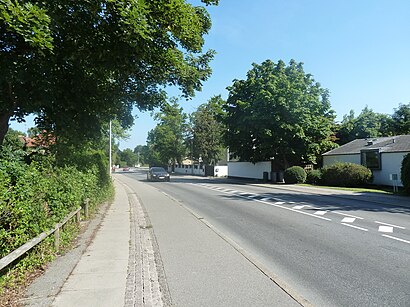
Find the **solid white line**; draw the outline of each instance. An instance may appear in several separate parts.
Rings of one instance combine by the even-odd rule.
[[[364,231],[368,231],[368,229],[363,228],[349,224],[344,223],[340,223],[343,225],[357,229]]]
[[[389,226],[398,228],[403,229],[407,229],[404,227],[395,225],[382,222],[376,221],[374,222],[376,223]]]
[[[390,238],[398,241],[410,244],[410,241],[409,241],[395,237],[389,235],[385,235],[385,234],[381,236],[385,237]]]
[[[339,212],[336,211],[332,212],[340,215],[341,215],[355,218],[363,220],[365,218],[363,218],[356,216],[352,215]]]

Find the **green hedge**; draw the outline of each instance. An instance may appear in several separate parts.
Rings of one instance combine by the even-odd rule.
[[[318,170],[312,170],[307,172],[307,175],[306,182],[310,184],[317,185],[321,184],[322,177],[322,173],[320,169],[316,169]]]
[[[111,192],[109,184],[105,187],[101,187],[101,178],[100,171],[97,166],[93,166],[87,171],[80,171],[73,167],[52,167],[49,163],[33,162],[29,165],[16,161],[0,160],[0,256],[1,258],[44,231],[49,229],[59,222],[69,213],[80,206],[85,198],[90,198],[92,204],[96,204],[107,198],[109,192]]]
[[[345,187],[363,187],[372,182],[372,174],[370,170],[364,166],[356,164],[350,163],[337,163],[326,167],[322,169],[322,183],[325,185]]]
[[[304,183],[306,180],[306,176],[307,176],[305,171],[302,167],[298,166],[293,166],[285,170],[284,175],[284,177],[285,183],[292,184],[300,183]]]

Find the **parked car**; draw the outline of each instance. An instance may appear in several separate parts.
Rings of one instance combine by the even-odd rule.
[[[148,172],[147,175],[147,180],[150,181],[170,181],[170,176],[168,172],[162,167],[151,167]]]
[[[130,171],[130,168],[129,167],[125,167],[124,166],[123,171]]]

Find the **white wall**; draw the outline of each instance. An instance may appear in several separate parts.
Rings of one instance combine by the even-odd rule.
[[[271,164],[270,160],[265,162],[259,162],[255,164],[248,162],[228,162],[228,176],[231,177],[250,178],[259,179],[263,179],[263,172],[268,172],[270,175],[271,169]]]
[[[188,165],[188,168],[185,168],[185,166],[177,167],[176,166],[174,172],[177,173],[181,174],[194,175],[205,176],[205,169],[203,166],[202,170],[198,165],[192,166],[193,165]],[[171,170],[171,167],[168,169]],[[197,168],[194,167],[196,166]]]
[[[360,154],[351,154],[347,155],[343,155],[327,156],[323,156],[323,166],[326,166],[334,164],[338,162],[347,163],[361,164],[360,158]]]
[[[215,166],[214,169],[214,176],[217,177],[224,177],[228,176],[228,166]]]
[[[393,182],[390,178],[390,174],[398,174],[398,182],[395,183],[399,186],[403,186],[400,178],[401,176],[401,167],[402,161],[407,152],[403,153],[381,153],[381,170],[377,170],[373,171],[374,178],[373,183],[375,184],[392,186]]]

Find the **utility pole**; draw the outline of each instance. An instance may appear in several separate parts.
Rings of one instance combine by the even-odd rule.
[[[110,119],[109,126],[109,174],[113,173],[112,172],[112,123]]]

